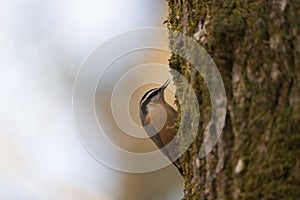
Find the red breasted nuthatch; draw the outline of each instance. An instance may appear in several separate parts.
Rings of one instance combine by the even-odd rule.
[[[166,102],[164,96],[164,92],[171,80],[167,80],[161,87],[152,89],[145,93],[140,102],[140,116],[141,122],[146,132],[155,144],[169,160],[173,160],[172,158],[173,152],[169,152],[174,150],[176,149],[162,148],[166,145],[174,138],[177,132],[174,126],[177,120],[178,112],[171,106]],[[172,162],[178,169],[182,175],[182,169],[179,164],[178,160]]]

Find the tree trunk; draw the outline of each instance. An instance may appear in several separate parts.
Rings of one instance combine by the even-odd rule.
[[[206,49],[218,67],[223,79],[226,91],[227,101],[227,114],[225,126],[217,144],[205,158],[199,158],[199,148],[202,143],[203,133],[210,117],[210,100],[201,76],[190,64],[176,54],[173,54],[170,60],[170,67],[178,71],[187,78],[195,90],[200,103],[201,117],[198,132],[198,136],[189,149],[180,159],[184,171],[185,187],[185,199],[298,199],[300,195],[300,64],[300,0],[254,0],[250,1],[242,0],[213,0],[209,1],[193,0],[168,0],[169,6],[168,29],[179,31],[195,39],[200,45]],[[180,91],[180,84],[175,77],[175,83]]]

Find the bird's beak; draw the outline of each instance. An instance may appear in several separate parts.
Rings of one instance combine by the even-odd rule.
[[[161,87],[162,91],[166,90],[165,89],[165,87],[166,89],[169,84],[171,80],[169,78]]]

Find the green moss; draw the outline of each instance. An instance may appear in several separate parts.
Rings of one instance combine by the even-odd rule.
[[[200,104],[201,118],[198,136],[190,148],[181,158],[185,176],[185,199],[234,199],[296,199],[300,196],[299,185],[299,179],[295,167],[299,162],[300,131],[299,98],[300,60],[300,52],[299,48],[300,40],[300,22],[296,16],[300,15],[300,1],[289,2],[284,11],[280,11],[278,5],[271,1],[263,0],[250,1],[192,0],[179,1],[169,0],[169,29],[180,31],[186,30],[186,34],[192,37],[198,30],[199,26],[205,22],[206,34],[204,40],[198,41],[212,56],[222,75],[226,88],[230,115],[228,116],[222,139],[224,147],[218,145],[207,158],[200,160],[200,167],[195,166],[194,161],[197,157],[203,138],[202,134],[205,126],[210,117],[210,102],[206,88],[202,78],[199,74],[192,78],[192,85],[196,92]],[[190,80],[195,71],[186,61],[173,53],[170,59],[170,67],[178,71]],[[239,174],[234,173],[234,169],[239,159],[243,160],[246,168]],[[177,95],[184,98],[185,93],[184,88],[180,88],[179,78],[174,77],[175,83],[178,87]],[[220,159],[224,159],[224,165],[221,172],[217,173],[215,169]],[[220,147],[226,152],[224,158],[219,158],[217,151]],[[183,15],[187,16],[187,23],[183,24]],[[239,75],[239,81],[233,82],[235,77]],[[190,108],[181,106],[181,111]],[[278,75],[273,75],[274,71],[278,70]],[[182,133],[188,137],[190,133]],[[193,113],[188,109],[186,113]],[[187,116],[188,120],[194,116]],[[183,13],[186,8],[188,13]],[[169,45],[172,47],[172,40]]]

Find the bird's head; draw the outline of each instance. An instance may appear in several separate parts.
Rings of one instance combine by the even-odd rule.
[[[162,86],[158,88],[154,88],[146,92],[142,98],[140,102],[140,108],[141,114],[147,115],[147,106],[152,103],[158,103],[164,101],[164,92],[168,85],[169,85],[170,81],[170,79],[168,79]]]
[[[171,80],[167,80],[162,86],[158,88],[154,88],[146,92],[142,98],[140,102],[140,107],[145,106],[151,102],[152,103],[156,103],[162,100],[164,100],[164,92],[168,85],[169,85],[170,81]]]

